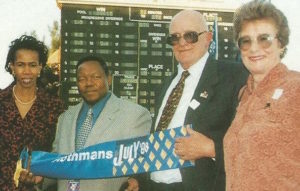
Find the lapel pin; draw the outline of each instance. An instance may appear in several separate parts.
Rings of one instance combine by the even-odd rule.
[[[201,93],[200,96],[201,97],[206,99],[208,96],[208,95],[207,91],[205,91]]]

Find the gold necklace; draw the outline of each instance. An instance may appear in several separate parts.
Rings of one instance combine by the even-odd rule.
[[[26,105],[31,104],[36,98],[36,94],[33,99],[28,102],[24,102],[19,99],[16,95],[15,90],[15,86],[13,86],[13,94],[17,102],[19,102],[21,104]]]

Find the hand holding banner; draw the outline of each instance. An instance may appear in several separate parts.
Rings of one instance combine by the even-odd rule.
[[[186,127],[177,127],[179,128],[169,129],[162,131],[156,132],[147,136],[139,137],[125,140],[113,141],[97,144],[69,154],[61,154],[36,151],[32,151],[31,156],[30,169],[33,174],[46,177],[62,179],[92,179],[107,178],[123,176],[128,176],[134,174],[178,168],[193,166],[193,162],[180,159],[174,152],[174,145],[176,137],[188,136],[187,133]],[[21,154],[20,159],[22,162],[22,167],[25,169],[29,155],[26,149],[24,149]],[[16,173],[19,172],[17,168]]]

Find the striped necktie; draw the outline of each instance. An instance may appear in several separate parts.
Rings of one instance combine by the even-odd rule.
[[[160,119],[158,125],[156,129],[156,131],[159,131],[167,129],[169,124],[171,121],[176,110],[182,95],[186,78],[190,75],[188,71],[187,70],[183,72],[182,73],[181,78],[175,87],[172,91],[168,99],[164,108]]]
[[[92,109],[91,107],[88,111],[86,118],[81,127],[78,133],[77,134],[75,142],[75,149],[76,151],[82,149],[85,144],[87,138],[92,128],[92,124],[93,116]]]

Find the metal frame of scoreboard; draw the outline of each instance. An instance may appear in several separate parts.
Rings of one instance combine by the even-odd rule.
[[[165,43],[165,38],[168,33],[169,24],[171,19],[179,10],[193,7],[195,10],[199,10],[206,18],[211,29],[215,17],[218,17],[219,54],[222,59],[235,59],[237,50],[233,41],[232,26],[233,9],[208,9],[209,5],[199,7],[194,5],[195,1],[191,1],[184,6],[175,6],[174,1],[155,1],[151,3],[144,1],[125,3],[120,0],[117,2],[108,0],[104,1],[88,0],[57,0],[62,12],[61,23],[61,84],[62,82],[61,94],[62,98],[70,105],[78,103],[80,98],[76,84],[76,75],[75,67],[78,59],[84,55],[91,54],[101,55],[107,62],[112,74],[113,80],[111,90],[118,96],[135,102],[149,109],[152,114],[154,113],[156,90],[161,84],[164,78],[175,72],[177,63],[172,52],[172,47]],[[221,7],[221,0],[212,1],[215,7]]]
[[[112,6],[143,7],[161,8],[174,9],[192,9],[199,10],[197,9],[204,10],[202,9],[209,10],[221,11],[224,12],[224,11],[233,12],[239,5],[241,3],[236,1],[238,0],[129,0],[131,1],[125,0],[56,0],[59,7],[62,7],[63,4],[70,4],[93,5],[108,5]]]

